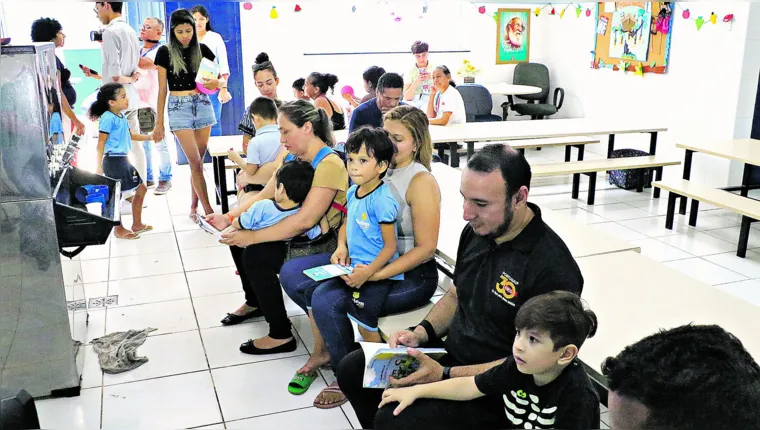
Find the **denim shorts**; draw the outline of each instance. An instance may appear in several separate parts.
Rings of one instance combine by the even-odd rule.
[[[168,105],[169,127],[172,132],[180,130],[196,130],[215,125],[217,123],[211,102],[208,96],[204,94],[197,94],[188,96],[169,96],[168,101]]]

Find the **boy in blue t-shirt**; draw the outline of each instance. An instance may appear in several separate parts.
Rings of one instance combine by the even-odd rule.
[[[382,342],[378,329],[378,318],[392,283],[405,279],[402,274],[383,280],[370,281],[373,275],[387,264],[398,258],[396,222],[398,205],[389,188],[382,180],[390,164],[396,149],[385,131],[379,128],[362,127],[350,135],[345,146],[347,157],[348,172],[354,184],[347,192],[347,219],[340,229],[338,247],[330,259],[333,264],[350,265],[354,267],[353,273],[341,278],[349,288],[345,291],[351,295],[352,305],[348,313],[349,318],[356,322],[365,341]]]
[[[314,170],[310,163],[296,159],[283,164],[275,174],[276,180],[276,187],[274,200],[268,199],[259,201],[254,204],[244,213],[231,224],[234,229],[259,230],[276,224],[285,218],[297,213],[310,190],[314,175]],[[327,221],[324,217],[322,222],[305,233],[309,239],[314,239],[328,230]]]

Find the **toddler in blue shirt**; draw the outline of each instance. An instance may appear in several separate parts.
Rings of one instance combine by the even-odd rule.
[[[283,164],[275,174],[276,180],[276,186],[274,200],[268,199],[256,202],[244,213],[231,224],[236,229],[255,230],[263,229],[278,223],[287,217],[297,213],[310,190],[314,175],[314,170],[309,162],[296,159]],[[312,240],[328,230],[327,221],[324,217],[322,222],[305,233]]]

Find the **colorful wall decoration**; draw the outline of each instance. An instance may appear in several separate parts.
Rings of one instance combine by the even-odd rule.
[[[497,27],[496,60],[496,64],[509,64],[529,62],[530,31],[530,9],[498,9],[496,19]]]

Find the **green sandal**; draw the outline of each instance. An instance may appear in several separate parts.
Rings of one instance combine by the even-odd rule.
[[[312,372],[305,374],[300,374],[296,373],[293,377],[288,385],[288,390],[291,394],[296,395],[301,395],[305,393],[316,379],[318,376],[317,372]]]

